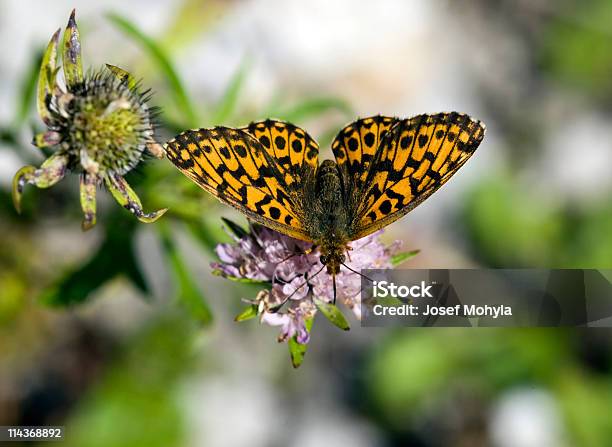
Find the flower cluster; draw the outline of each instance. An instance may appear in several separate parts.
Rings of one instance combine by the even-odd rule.
[[[16,173],[13,182],[13,199],[16,209],[20,210],[22,192],[26,183],[42,188],[48,188],[60,181],[69,171],[80,173],[80,198],[84,216],[82,226],[85,231],[94,226],[96,221],[96,189],[101,184],[105,184],[117,201],[143,222],[154,222],[167,210],[145,213],[138,197],[123,177],[141,161],[145,149],[158,158],[162,158],[164,154],[162,146],[154,140],[154,129],[155,109],[147,105],[150,96],[147,91],[142,91],[129,73],[115,66],[108,65],[98,72],[83,73],[80,38],[73,10],[61,43],[59,41],[60,29],[53,35],[44,54],[40,70],[37,93],[37,112],[48,129],[34,137],[33,144],[39,148],[54,147],[54,153],[42,163],[41,167],[25,166]],[[60,84],[58,58],[63,62],[64,85]],[[57,55],[60,46],[61,56]]]
[[[306,324],[307,320],[313,318],[318,309],[317,302],[332,303],[334,297],[332,278],[326,273],[312,244],[292,238],[257,224],[251,224],[248,232],[242,229],[232,222],[226,221],[233,233],[234,243],[220,244],[215,248],[220,261],[212,264],[215,273],[228,278],[238,280],[256,281],[269,284],[270,288],[260,291],[255,300],[249,301],[256,306],[261,321],[270,325],[282,327],[278,341],[284,341],[294,337],[299,344],[309,343],[309,333]],[[345,265],[356,272],[343,267],[336,277],[337,299],[349,308],[357,318],[361,318],[361,276],[356,273],[363,269],[392,268],[392,256],[399,247],[399,241],[387,247],[380,242],[381,231],[349,244],[350,250]]]

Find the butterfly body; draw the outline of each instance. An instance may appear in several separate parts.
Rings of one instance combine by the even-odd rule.
[[[319,247],[321,263],[327,266],[328,273],[335,274],[339,272],[340,263],[344,262],[344,255],[347,243],[351,240],[345,208],[345,197],[343,191],[342,182],[337,164],[331,160],[324,160],[317,170],[314,187],[308,188],[311,194],[305,195],[304,207],[306,212],[310,217],[305,229],[315,246]]]
[[[305,131],[292,124],[271,120],[252,123],[246,127],[233,129],[222,127],[185,131],[166,144],[167,157],[188,177],[223,202],[236,208],[252,220],[292,237],[310,242],[318,249],[321,262],[333,276],[338,273],[345,260],[348,243],[366,236],[397,220],[422,202],[447,181],[471,156],[484,137],[484,124],[461,113],[452,112],[417,116],[405,119],[375,116],[355,121],[340,131],[332,144],[335,160],[318,161],[318,145]]]

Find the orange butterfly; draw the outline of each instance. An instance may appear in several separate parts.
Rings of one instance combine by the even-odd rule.
[[[465,114],[453,112],[429,115],[425,114],[406,119],[375,116],[353,122],[340,131],[332,144],[335,160],[325,160],[318,165],[318,144],[303,130],[293,124],[271,120],[256,122],[242,128],[221,127],[185,131],[167,143],[165,147],[169,158],[185,175],[223,202],[235,207],[250,219],[292,237],[313,243],[319,250],[321,262],[335,278],[344,262],[348,242],[359,239],[395,221],[420,204],[448,180],[471,156],[484,138],[485,125]]]

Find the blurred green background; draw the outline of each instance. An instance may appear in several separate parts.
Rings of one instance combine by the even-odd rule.
[[[417,113],[459,110],[483,120],[489,129],[481,148],[453,180],[412,213],[387,229],[385,240],[403,239],[405,248],[423,250],[404,267],[612,268],[612,3],[606,0],[470,1],[243,0],[94,2],[0,0],[0,421],[0,425],[65,425],[69,446],[390,446],[602,447],[612,445],[612,331],[605,329],[371,329],[352,321],[352,330],[345,334],[318,317],[305,363],[293,371],[285,346],[275,344],[276,328],[232,321],[241,306],[240,298],[253,297],[257,289],[210,276],[214,243],[228,240],[221,228],[221,216],[244,220],[194,187],[167,162],[150,160],[128,176],[147,210],[169,207],[171,211],[156,224],[144,226],[100,192],[98,226],[88,233],[81,233],[77,176],[70,176],[50,190],[26,189],[23,215],[17,217],[9,198],[13,173],[25,163],[39,164],[44,156],[28,143],[41,124],[34,112],[33,93],[41,52],[54,30],[66,23],[70,10],[76,6],[86,68],[110,63],[129,70],[155,91],[152,103],[163,108],[159,137],[163,140],[184,129],[218,124],[239,125],[269,116],[289,120],[307,129],[319,142],[327,159],[331,138],[347,121],[374,114],[409,116]]]

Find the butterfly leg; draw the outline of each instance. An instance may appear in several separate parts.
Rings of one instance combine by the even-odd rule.
[[[337,293],[336,284],[336,274],[332,275],[333,291],[333,303],[335,306],[336,302]]]

